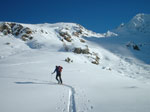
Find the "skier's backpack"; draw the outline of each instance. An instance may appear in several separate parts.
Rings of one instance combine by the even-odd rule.
[[[60,66],[58,66],[58,71],[61,72],[62,72],[62,69],[64,69]]]

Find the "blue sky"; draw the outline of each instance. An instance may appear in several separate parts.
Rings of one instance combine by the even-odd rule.
[[[127,22],[134,16],[138,13],[143,13],[150,14],[150,0],[0,0],[0,21],[9,21],[25,23],[37,24],[38,23],[46,23],[67,22],[71,22],[80,24],[89,29],[96,32],[102,33],[115,28],[123,22],[125,23]]]

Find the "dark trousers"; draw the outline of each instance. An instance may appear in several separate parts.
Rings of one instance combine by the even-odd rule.
[[[57,73],[56,78],[56,79],[58,82],[59,84],[59,81],[62,85],[62,82],[61,73]],[[58,78],[59,78],[59,79],[58,80]]]

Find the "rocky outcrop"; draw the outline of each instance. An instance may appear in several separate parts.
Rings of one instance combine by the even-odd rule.
[[[9,27],[9,24],[5,23],[1,23],[3,24],[0,24],[0,32],[1,32],[5,35],[11,34],[12,33],[12,29],[10,25]]]
[[[73,52],[77,54],[86,54],[88,59],[92,61],[90,62],[93,64],[99,65],[100,57],[99,59],[98,53],[92,52],[92,54],[89,50],[88,46],[85,46],[87,47],[83,49],[81,48],[75,48]]]
[[[73,40],[71,40],[71,36],[66,32],[61,32],[60,30],[59,35],[62,37],[67,41],[70,42]]]
[[[99,61],[100,59],[96,54],[96,58],[95,56],[94,61],[91,62],[94,64],[99,65]]]
[[[10,35],[14,37],[22,39],[23,41],[27,41],[28,42],[24,42],[31,48],[41,48],[44,46],[45,48],[44,44],[39,41],[35,40],[41,37],[43,41],[43,36],[44,38],[44,39],[51,38],[52,35],[54,39],[55,37],[55,35],[53,35],[53,30],[56,35],[56,40],[58,36],[60,42],[61,40],[63,46],[62,50],[66,51],[67,52],[72,52],[78,54],[80,54],[87,58],[92,63],[98,65],[99,63],[100,58],[91,51],[89,49],[86,43],[86,38],[81,38],[87,36],[94,36],[92,35],[100,36],[95,33],[87,30],[83,27],[81,25],[75,24],[71,24],[71,25],[64,23],[62,23],[62,25],[55,26],[54,24],[51,29],[51,25],[46,25],[50,27],[50,31],[49,32],[47,26],[45,30],[44,25],[38,25],[36,26],[41,28],[35,28],[31,26],[33,25],[26,25],[17,23],[3,22],[5,23],[0,23],[0,35],[4,36],[5,35]],[[64,60],[69,63],[73,62],[73,60],[68,57]],[[6,43],[6,45],[10,45],[10,43]],[[46,34],[50,34],[48,36],[44,35]],[[28,40],[32,40],[32,41],[28,41]],[[37,38],[35,37],[36,35],[37,37]],[[33,39],[34,36],[34,40],[31,39]],[[30,26],[28,27],[25,26]],[[55,42],[55,39],[54,40]]]
[[[78,30],[74,32],[73,31],[73,35],[79,37],[79,35],[81,35],[83,31],[80,29]]]
[[[73,63],[73,59],[72,61],[68,56],[65,60],[67,63],[71,63],[69,62]]]
[[[138,47],[143,45],[138,45],[133,42],[129,42],[125,45],[129,48],[133,48],[135,50],[140,51],[140,47]]]
[[[140,50],[138,46],[139,45],[133,45],[133,49],[136,50],[140,51],[138,50]]]
[[[74,51],[72,52],[79,54],[89,54],[90,53],[88,48],[83,49],[81,48],[74,48]]]
[[[80,39],[80,42],[85,43],[86,41],[82,39]]]
[[[22,26],[21,24],[14,23],[4,22],[6,23],[1,23],[0,26],[0,32],[1,32],[5,35],[6,35],[10,34],[16,36],[14,37],[19,37],[23,40],[25,41],[33,39],[32,35],[30,34],[32,34],[32,30],[30,28]]]

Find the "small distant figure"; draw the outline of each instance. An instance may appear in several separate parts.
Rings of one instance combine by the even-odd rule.
[[[52,73],[53,75],[56,71],[56,79],[58,82],[58,84],[62,84],[63,82],[62,81],[61,74],[63,67],[59,66],[56,66],[56,67],[53,73]]]

